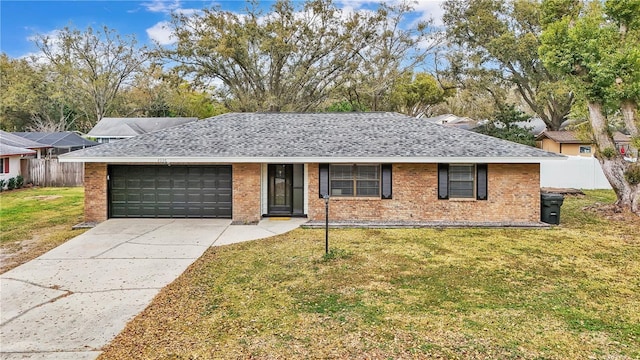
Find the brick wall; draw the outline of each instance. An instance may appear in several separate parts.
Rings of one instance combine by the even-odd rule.
[[[454,221],[535,222],[539,221],[539,164],[488,164],[488,201],[466,200],[437,200],[437,164],[393,164],[393,199],[387,200],[376,198],[343,198],[333,197],[330,204],[331,218],[335,220],[351,220],[430,221]],[[233,164],[233,223],[257,223],[261,217],[261,165],[255,164]],[[99,163],[85,163],[85,221],[103,221],[107,219],[107,165]],[[309,205],[308,217],[313,220],[324,220],[324,200],[318,198],[318,164],[309,164],[308,169],[309,197],[308,201]]]
[[[261,218],[261,168],[260,164],[233,164],[232,170],[233,172],[233,222],[238,224],[253,223],[257,223]]]
[[[393,164],[393,199],[385,200],[377,198],[346,198],[332,197],[330,204],[330,217],[334,220],[354,220],[425,221],[468,221],[515,222],[539,222],[539,186],[539,164],[488,164],[488,200],[483,201],[469,200],[437,200],[437,164]],[[309,218],[313,220],[324,220],[324,200],[318,198],[318,164],[309,164],[308,178],[309,182]]]
[[[106,220],[108,215],[107,210],[108,203],[107,196],[107,164],[101,163],[84,163],[84,169],[85,205],[84,217],[86,222],[100,222]]]

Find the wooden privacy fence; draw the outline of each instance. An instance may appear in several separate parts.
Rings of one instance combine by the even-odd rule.
[[[60,163],[56,157],[49,159],[22,159],[21,167],[22,175],[26,183],[32,183],[36,186],[51,187],[83,186],[84,170],[84,163]]]

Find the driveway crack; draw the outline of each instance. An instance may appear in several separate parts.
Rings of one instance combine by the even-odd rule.
[[[61,289],[58,285],[49,286],[45,286],[35,283],[20,279],[12,278],[4,278],[6,279],[20,282],[46,289],[50,289],[63,292],[63,293],[53,298],[31,307],[21,312],[17,315],[10,318],[0,323],[0,326],[3,326],[23,316],[33,310],[43,306],[43,305],[52,303],[69,296],[75,293],[73,291]]]
[[[171,222],[155,227],[128,240],[118,244],[98,254],[93,256],[92,258],[98,258],[106,253],[115,249],[123,244],[127,243],[131,243],[132,241],[141,237],[164,227],[176,221],[171,221]]]

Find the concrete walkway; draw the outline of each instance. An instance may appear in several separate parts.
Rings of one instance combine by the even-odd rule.
[[[293,230],[307,219],[275,220],[263,220],[257,225],[230,225],[230,220],[132,219],[112,219],[61,245],[38,258],[0,275],[0,359],[94,359],[99,356],[101,348],[106,345],[125,327],[126,323],[145,308],[162,288],[174,280],[211,246],[218,246],[267,237]]]

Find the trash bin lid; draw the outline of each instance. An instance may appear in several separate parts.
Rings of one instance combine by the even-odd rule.
[[[541,193],[541,198],[545,200],[562,200],[564,199],[564,195],[563,194],[551,193]]]

